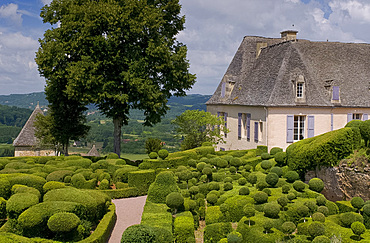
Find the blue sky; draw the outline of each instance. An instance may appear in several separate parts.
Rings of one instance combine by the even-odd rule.
[[[249,35],[272,37],[279,37],[281,31],[288,29],[298,29],[298,38],[320,41],[361,42],[370,43],[370,1],[366,0],[226,0],[179,0],[183,7],[182,12],[186,17],[186,29],[178,35],[178,40],[182,42],[188,46],[188,58],[191,64],[190,71],[197,75],[197,82],[189,93],[212,94],[220,81],[244,36]],[[50,3],[50,0],[0,0],[0,95],[16,93],[26,93],[43,91],[45,83],[44,79],[39,76],[34,60],[35,54],[39,46],[38,39],[42,37],[45,30],[51,26],[44,24],[39,16],[41,6]]]

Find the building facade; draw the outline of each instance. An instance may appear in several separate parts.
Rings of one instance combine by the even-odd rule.
[[[346,123],[354,119],[367,120],[370,112],[370,44],[362,44],[331,42],[313,42],[296,38],[297,31],[283,31],[280,38],[271,38],[248,36],[244,38],[228,69],[215,92],[207,103],[207,110],[224,118],[225,124],[230,131],[224,139],[226,143],[217,145],[219,150],[247,149],[254,148],[258,145],[266,145],[270,149],[274,147],[280,147],[284,149],[294,142],[330,131],[344,127]]]

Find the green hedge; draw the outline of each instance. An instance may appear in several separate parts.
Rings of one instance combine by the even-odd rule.
[[[68,176],[72,176],[73,174],[74,173],[70,170],[60,170],[52,172],[46,177],[47,182],[48,181],[56,181],[63,182],[65,177]]]
[[[339,213],[352,212],[356,212],[356,209],[352,207],[351,202],[349,201],[336,201],[335,203],[337,206],[339,210]]]
[[[43,178],[38,176],[32,175],[20,175],[13,177],[9,177],[9,181],[11,186],[15,185],[16,184],[27,185],[25,186],[33,187],[40,191],[42,194],[43,190],[43,186],[46,182],[47,181]]]
[[[100,192],[102,192],[106,194],[112,199],[126,198],[131,197],[135,197],[139,195],[139,190],[135,187],[127,187],[127,188],[111,190],[100,190]]]
[[[129,172],[138,170],[138,167],[133,166],[129,165],[123,165],[123,166],[115,171],[113,175],[113,181],[116,182],[122,182],[127,183],[128,181],[128,174]]]
[[[204,243],[211,243],[218,242],[232,231],[232,226],[230,222],[224,222],[222,223],[218,223],[207,225],[206,226],[204,232]]]
[[[174,233],[175,241],[179,243],[187,243],[190,238],[194,240],[194,220],[192,214],[189,212],[185,212],[182,216],[178,216],[175,218],[174,225]]]
[[[55,181],[48,181],[48,182],[44,184],[43,189],[44,192],[46,193],[51,190],[63,188],[65,187],[65,184],[63,182]]]
[[[254,202],[252,198],[248,196],[237,195],[229,198],[223,203],[224,205],[227,209],[225,217],[228,222],[238,222],[242,218],[244,214],[243,212],[243,208],[246,204],[250,203],[251,204]]]
[[[206,225],[212,224],[215,223],[223,222],[224,221],[224,217],[221,211],[219,206],[208,206],[207,209],[205,219]]]
[[[187,157],[189,159],[193,159],[197,160],[198,158],[197,152],[193,149],[190,150],[182,151],[172,153],[171,152],[167,158],[167,160],[172,159],[170,158]]]
[[[147,194],[149,186],[154,182],[156,177],[155,170],[140,170],[138,171],[129,172],[128,175],[128,183],[129,187],[134,187],[138,188],[139,192],[140,195],[144,195]]]
[[[108,211],[100,221],[100,222],[92,234],[87,238],[81,241],[78,242],[80,243],[104,243],[108,242],[109,239],[117,218],[115,211],[115,205],[111,204],[108,209]]]
[[[32,187],[30,187],[23,185],[22,185],[17,184],[13,186],[11,190],[12,192],[12,194],[22,193],[26,193],[35,194],[40,200],[41,196],[41,193],[36,189]]]
[[[333,131],[314,137],[302,140],[291,144],[286,150],[287,158],[287,162],[290,168],[301,173],[304,173],[308,170],[314,169],[317,166],[333,166],[337,165],[339,161],[353,152],[353,150],[358,145],[356,139],[358,134],[351,128],[343,128],[338,130]]]
[[[166,158],[166,162],[171,166],[169,167],[175,168],[181,166],[187,166],[189,158],[185,156],[181,156],[179,157],[173,157],[169,158],[169,157]]]
[[[6,210],[9,218],[16,218],[24,211],[28,208],[39,203],[39,197],[34,194],[26,193],[17,193],[19,194],[15,194],[10,197],[6,204]]]
[[[209,154],[215,154],[215,150],[213,146],[200,146],[202,147],[198,147],[191,150],[194,150],[196,152],[199,158],[203,157]]]
[[[139,166],[140,169],[151,169],[166,168],[170,167],[170,164],[168,160],[156,159],[144,159],[142,163]]]
[[[166,197],[169,193],[174,192],[180,192],[180,190],[176,183],[173,173],[169,171],[165,171],[158,174],[154,182],[150,186],[148,190],[148,196],[147,200],[148,200],[155,203],[165,203],[166,201]]]
[[[254,158],[245,159],[244,162],[246,164],[252,166],[253,170],[255,169],[256,165],[260,163],[261,161],[262,163],[262,161],[261,157],[252,157]]]

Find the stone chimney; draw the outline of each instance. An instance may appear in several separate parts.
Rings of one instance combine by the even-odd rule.
[[[291,40],[295,41],[296,39],[296,38],[298,31],[292,30],[288,30],[280,32],[281,36],[281,39],[284,41],[291,41]]]

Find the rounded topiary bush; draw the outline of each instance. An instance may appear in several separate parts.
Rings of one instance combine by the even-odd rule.
[[[6,199],[9,198],[9,197],[11,193],[11,189],[12,187],[9,181],[10,180],[4,179],[0,179],[0,197],[2,197]]]
[[[265,178],[265,181],[272,187],[273,187],[277,184],[279,180],[279,176],[275,173],[270,172],[270,173],[267,174]]]
[[[296,195],[293,193],[288,193],[287,195],[287,199],[290,201],[294,200],[295,198],[296,200]]]
[[[9,199],[6,204],[6,210],[9,217],[10,218],[16,218],[25,210],[30,207],[39,203],[39,197],[34,194],[26,193],[19,193],[12,195]]]
[[[233,189],[233,184],[229,182],[226,182],[226,184],[225,182],[223,186],[224,190],[224,191],[228,191]]]
[[[239,195],[249,195],[250,191],[248,187],[241,187],[239,190]]]
[[[287,181],[287,182],[292,183],[297,180],[299,179],[299,174],[295,171],[288,171],[285,175],[285,177]]]
[[[233,181],[234,180],[230,177],[226,177],[223,182],[225,183],[229,183],[227,182],[232,183]]]
[[[73,174],[73,172],[69,170],[59,170],[52,172],[46,177],[46,181],[56,181],[63,182],[65,177],[68,176],[72,176]]]
[[[264,216],[271,218],[278,218],[278,215],[280,211],[280,206],[278,204],[272,203],[268,203],[266,204],[265,204],[263,208]]]
[[[287,205],[289,202],[288,198],[285,196],[281,196],[283,197],[279,197],[277,200],[278,203],[282,208],[284,211],[284,207],[287,206]]]
[[[237,170],[236,171],[236,167],[232,166],[231,167],[230,165],[229,170],[231,174],[235,174]]]
[[[308,231],[311,237],[314,238],[318,236],[326,234],[325,233],[325,228],[324,224],[323,224],[319,222],[312,222],[308,227]]]
[[[107,179],[103,179],[100,183],[98,188],[101,190],[105,190],[109,189],[109,187],[110,185],[108,180]]]
[[[315,237],[313,241],[311,242],[314,243],[330,243],[331,241],[328,237],[324,235],[320,235],[320,236]]]
[[[272,164],[270,160],[265,160],[261,162],[261,168],[265,170],[267,170],[271,168],[272,166]]]
[[[107,159],[119,159],[119,156],[115,153],[109,153],[106,158]]]
[[[56,213],[50,217],[47,223],[48,228],[53,232],[69,232],[77,228],[77,227],[80,223],[81,222],[78,216],[73,213],[63,212],[59,212],[61,213]]]
[[[300,181],[296,181],[293,183],[293,187],[296,191],[301,192],[303,192],[305,190],[305,186],[306,184],[304,182]]]
[[[230,243],[238,243],[242,242],[243,238],[241,234],[239,232],[235,231],[232,232],[227,235],[227,242]]]
[[[261,191],[264,192],[269,196],[271,196],[271,192],[272,193],[270,189],[269,188],[265,188]]]
[[[156,235],[155,231],[152,227],[145,225],[137,224],[139,225],[133,225],[129,227],[123,232],[121,240],[121,243],[141,243],[145,242],[146,243],[155,243],[156,241]]]
[[[284,194],[288,194],[290,190],[291,187],[288,185],[283,185],[282,188],[282,193]]]
[[[253,186],[257,181],[257,176],[255,174],[251,173],[252,174],[249,174],[247,178],[248,182],[252,184]]]
[[[275,160],[277,164],[277,165],[281,166],[285,166],[286,164],[286,152],[277,152],[274,156]]]
[[[7,201],[2,197],[0,197],[0,219],[5,219],[6,217],[6,203]]]
[[[209,191],[216,190],[216,191],[220,190],[220,184],[217,182],[213,182],[215,181],[208,183],[208,189]]]
[[[364,233],[365,233],[366,229],[365,225],[362,223],[357,221],[351,224],[351,229],[354,234],[359,236]]]
[[[238,179],[238,184],[242,186],[246,184],[247,183],[247,179],[243,177]]]
[[[355,209],[359,210],[363,207],[365,203],[363,199],[360,197],[353,197],[351,200],[351,204]]]
[[[315,221],[321,222],[324,223],[325,221],[325,215],[323,213],[317,212],[312,215],[312,220]]]
[[[272,149],[271,147],[270,154],[272,156],[273,156],[279,152],[283,152],[283,149],[279,147],[273,147]]]
[[[163,160],[168,157],[169,153],[166,149],[162,149],[158,151],[158,154],[159,158],[163,159]]]
[[[157,159],[158,158],[158,154],[155,152],[150,152],[152,153],[148,153],[150,154],[148,155],[150,159]]]
[[[240,158],[235,158],[235,157],[230,160],[230,165],[235,167],[237,168],[242,165],[242,162]]]
[[[269,153],[262,153],[261,155],[261,159],[264,160],[269,160],[271,157]]]
[[[184,199],[181,193],[179,192],[170,192],[166,197],[166,205],[170,208],[171,208],[174,213],[176,214],[177,210],[183,206],[184,204]]]
[[[271,173],[274,173],[278,175],[278,177],[281,177],[283,174],[282,168],[280,167],[274,166],[276,167],[272,167],[270,170]]]
[[[329,209],[325,206],[320,206],[317,208],[317,212],[319,212],[326,216],[329,216]]]
[[[51,190],[62,188],[66,187],[64,186],[66,185],[62,182],[56,181],[48,181],[48,182],[44,184],[43,189],[44,193],[46,193]]]
[[[266,203],[268,199],[268,195],[264,192],[256,192],[253,196],[254,201],[255,199],[256,204],[261,204]]]
[[[282,232],[288,235],[292,234],[295,230],[296,229],[296,225],[292,222],[288,221],[286,222],[284,222],[281,227],[282,227]]]
[[[41,194],[40,191],[32,187],[30,187],[23,185],[15,184],[17,185],[13,185],[12,190],[11,188],[12,194],[22,193],[26,193],[35,194],[39,199],[41,198]]]
[[[218,198],[217,194],[211,192],[207,194],[206,198],[207,202],[211,205],[215,205],[217,202]]]
[[[340,214],[339,218],[340,224],[340,225],[347,228],[350,228],[352,223],[353,223],[357,221],[363,223],[363,218],[360,214],[353,212],[347,212]]]
[[[221,159],[217,161],[217,167],[220,168],[226,168],[228,165],[228,161],[224,159]]]
[[[366,215],[370,217],[370,204],[368,204],[366,203],[363,207],[363,211],[364,215]]]
[[[317,178],[313,178],[309,181],[308,186],[309,184],[309,189],[320,193],[324,188],[324,183],[321,179]]]
[[[171,193],[172,192],[179,192],[180,190],[176,183],[175,179],[172,172],[168,171],[165,171],[158,174],[154,182],[149,186],[148,193],[148,200],[155,203],[165,203],[167,195]]]
[[[319,206],[325,206],[327,201],[327,200],[324,195],[318,195],[320,196],[316,197],[316,204]]]
[[[262,181],[257,182],[255,186],[257,190],[262,191],[264,189],[269,187],[269,184],[264,180],[260,180]]]
[[[207,164],[204,162],[199,162],[196,167],[198,171],[202,172],[204,168]]]

